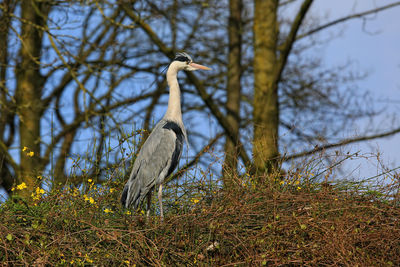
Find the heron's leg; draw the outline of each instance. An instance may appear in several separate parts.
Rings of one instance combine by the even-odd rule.
[[[147,213],[147,218],[149,218],[150,212],[151,203],[152,193],[153,190],[151,189],[148,194],[147,197],[147,210],[146,215]]]
[[[160,215],[162,221],[163,219],[163,213],[162,198],[162,184],[160,184],[159,187],[158,196],[160,208]]]

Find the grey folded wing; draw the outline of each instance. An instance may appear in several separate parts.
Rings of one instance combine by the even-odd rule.
[[[124,189],[121,200],[123,206],[137,208],[147,194],[156,184],[160,184],[164,181],[165,177],[169,176],[175,169],[179,161],[182,152],[183,142],[183,132],[177,124],[172,122],[161,120],[156,126],[142,147],[134,163],[130,177]]]

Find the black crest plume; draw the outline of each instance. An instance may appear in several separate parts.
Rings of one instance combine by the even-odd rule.
[[[180,52],[176,53],[174,60],[174,61],[189,62],[187,63],[192,62],[192,59],[187,53],[183,52]]]

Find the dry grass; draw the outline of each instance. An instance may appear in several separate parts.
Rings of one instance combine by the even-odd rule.
[[[204,196],[199,202],[181,198],[165,202],[169,204],[168,213],[163,224],[156,215],[147,221],[143,215],[130,215],[119,208],[118,200],[121,184],[116,184],[100,187],[90,184],[84,193],[73,188],[58,192],[48,193],[32,203],[26,204],[22,199],[12,199],[2,205],[0,211],[0,261],[6,265],[71,265],[130,266],[136,265],[171,266],[229,266],[239,265],[296,266],[311,265],[325,266],[400,266],[400,209],[393,201],[360,192],[349,187],[323,186],[316,184],[285,186],[280,183],[268,186],[249,183],[228,192],[220,191]]]

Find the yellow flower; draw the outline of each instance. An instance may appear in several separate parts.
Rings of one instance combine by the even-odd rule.
[[[36,193],[37,195],[42,194],[46,193],[45,192],[44,189],[37,187],[36,189]]]
[[[85,256],[85,261],[89,263],[93,263],[93,259],[92,261],[86,253]]]
[[[127,215],[131,215],[131,212],[129,210],[124,213]]]
[[[113,188],[109,188],[110,193],[114,192],[116,190]]]
[[[40,174],[38,177],[37,175],[37,179],[41,180],[43,178]]]
[[[281,180],[279,184],[282,185],[285,183],[283,180],[282,181]]]
[[[92,204],[96,203],[95,202],[93,198],[91,197],[86,196],[88,195],[84,195],[84,200],[87,201],[88,201]]]
[[[301,186],[300,188],[298,185],[297,190],[301,190]]]
[[[196,204],[196,202],[197,204],[200,200],[196,198],[192,198],[190,201]]]
[[[113,211],[107,208],[103,211],[106,213],[113,213]]]
[[[19,190],[22,190],[26,188],[27,188],[27,186],[25,182],[20,183],[22,184],[17,185],[17,187],[15,187]]]
[[[297,185],[301,182],[297,180],[295,183]]]
[[[34,194],[33,192],[31,195],[31,196],[33,199],[34,200],[38,200],[42,197],[40,196],[45,193],[44,189],[42,189],[39,187],[37,187]]]
[[[88,182],[91,183],[92,181],[92,179],[88,179]]]
[[[24,146],[22,150],[24,152],[29,149],[25,146]]]
[[[34,152],[32,151],[31,151],[26,154],[26,155],[30,157],[33,157],[34,156]]]
[[[79,191],[75,186],[72,193],[73,196],[78,196],[79,195]]]

